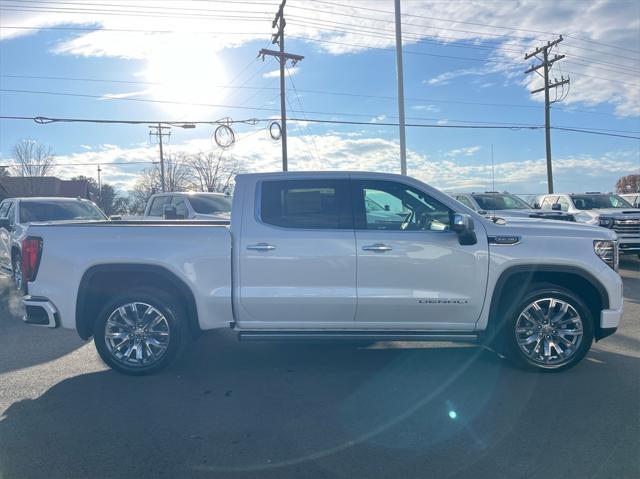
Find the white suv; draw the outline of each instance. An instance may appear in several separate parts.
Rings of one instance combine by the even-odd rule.
[[[146,219],[171,219],[219,220],[228,221],[230,218],[231,206],[231,196],[223,193],[197,192],[192,193],[178,192],[156,194],[150,197],[147,203],[144,215]]]
[[[621,254],[640,254],[640,212],[619,195],[611,193],[587,192],[588,193],[552,194],[542,195],[536,199],[536,206],[543,210],[559,209],[566,212],[574,214],[576,221],[596,225],[610,229],[617,233],[619,241],[619,250]]]

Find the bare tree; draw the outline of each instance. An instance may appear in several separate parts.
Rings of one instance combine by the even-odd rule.
[[[161,192],[160,173],[158,168],[154,166],[143,170],[139,176],[131,192],[132,200],[130,207],[133,214],[142,214],[149,198],[154,194]]]
[[[192,175],[189,167],[187,163],[187,157],[181,153],[177,155],[173,155],[167,160],[165,160],[165,191],[169,192],[190,190],[192,187]]]
[[[200,191],[230,193],[233,187],[234,178],[240,171],[240,165],[238,161],[232,158],[224,157],[224,152],[218,154],[211,152],[192,155],[186,160],[186,164],[190,167],[196,183],[199,187]]]
[[[131,192],[132,198],[129,207],[132,213],[137,214],[142,214],[149,198],[154,194],[162,192],[161,176],[159,164],[143,170],[137,180]],[[192,183],[192,176],[183,156],[177,155],[165,160],[165,192],[183,191],[191,189]]]
[[[640,174],[631,174],[620,178],[616,183],[616,191],[619,193],[635,193],[640,192]]]
[[[13,159],[16,164],[13,168],[13,172],[16,176],[25,177],[37,177],[50,176],[55,174],[55,160],[51,148],[34,140],[28,139],[23,139],[12,148]]]

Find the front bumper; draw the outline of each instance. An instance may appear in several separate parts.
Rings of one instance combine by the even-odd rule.
[[[25,296],[22,301],[26,311],[23,319],[27,324],[44,327],[53,328],[59,327],[60,323],[60,316],[58,311],[54,304],[46,298],[39,297]]]
[[[601,311],[600,324],[600,328],[603,329],[617,328],[618,327],[623,315],[623,308],[621,305],[620,309],[614,310],[609,309]]]

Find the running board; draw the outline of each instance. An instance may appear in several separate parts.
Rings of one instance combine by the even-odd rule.
[[[474,342],[478,340],[477,333],[456,332],[399,331],[292,331],[255,330],[238,332],[238,340],[243,341],[333,341],[339,340],[356,341],[360,340],[365,341],[451,341]]]

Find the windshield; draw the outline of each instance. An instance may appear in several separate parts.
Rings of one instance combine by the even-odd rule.
[[[102,220],[106,219],[105,215],[94,205],[88,202],[74,200],[66,202],[62,201],[23,201],[20,205],[20,220],[22,223],[55,221],[74,220]]]
[[[207,214],[230,213],[231,209],[231,197],[212,195],[190,195],[189,200],[194,211],[199,214]]]
[[[600,209],[611,208],[633,208],[630,204],[619,196],[612,194],[590,194],[588,195],[572,195],[572,199],[576,208],[580,210]]]
[[[475,194],[473,197],[479,205],[481,209],[488,211],[496,210],[515,209],[531,209],[531,206],[517,196],[509,194]]]

